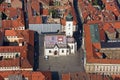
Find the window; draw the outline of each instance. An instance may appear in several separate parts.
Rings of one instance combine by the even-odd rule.
[[[73,45],[72,44],[71,49],[73,49]]]
[[[49,50],[49,53],[51,53],[51,50]]]
[[[71,24],[68,25],[71,26]]]
[[[62,53],[64,53],[64,50],[62,50]]]
[[[67,49],[67,54],[69,52]]]

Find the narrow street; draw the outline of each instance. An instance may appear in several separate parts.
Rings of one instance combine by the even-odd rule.
[[[78,6],[78,0],[74,0],[73,4],[74,6],[74,8],[76,15],[78,23],[78,31],[75,32],[74,35],[75,40],[76,38],[78,49],[81,47],[82,43],[82,37],[83,33],[82,35],[83,30],[82,21],[80,14],[81,14],[79,10],[79,6],[78,8],[79,4]]]

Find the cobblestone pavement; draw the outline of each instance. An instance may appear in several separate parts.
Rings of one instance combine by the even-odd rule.
[[[43,50],[44,52],[43,44],[44,46],[43,41],[44,41],[43,37],[40,36],[40,40],[38,41],[40,41],[39,46],[40,46],[39,53],[39,62],[38,60],[39,63],[38,70],[45,71],[59,72],[58,73],[60,77],[62,73],[75,72],[79,72],[84,71],[83,58],[83,54],[82,49],[79,49],[77,53],[76,54],[72,54],[65,56],[61,56],[51,57],[50,56],[48,60],[45,60],[43,54],[44,56],[43,52],[44,54]]]
[[[61,73],[74,72],[81,71],[85,70],[83,68],[83,62],[82,57],[83,56],[79,55],[83,53],[77,53],[74,55],[72,54],[67,56],[63,56],[57,57],[58,56],[54,57],[49,57],[49,59],[47,60],[44,59],[44,56],[39,56],[39,68],[40,70],[44,70],[57,71]]]
[[[82,58],[81,57],[83,56],[79,55],[83,53],[78,53],[74,55],[65,56],[55,57],[49,57],[48,61],[47,59],[46,61],[43,56],[39,56],[39,70],[46,71],[58,72],[59,75],[63,74],[61,73],[75,72],[79,72],[84,71],[84,67]]]

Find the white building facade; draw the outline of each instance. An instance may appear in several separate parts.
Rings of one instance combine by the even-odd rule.
[[[120,64],[107,64],[93,63],[87,63],[85,66],[86,72],[89,73],[97,73],[103,75],[120,75]]]
[[[77,44],[74,39],[75,38],[69,37],[69,38],[64,35],[46,35],[44,39],[44,56],[65,56],[71,54],[75,54],[77,50]]]
[[[77,29],[77,25],[73,23],[75,23],[74,19],[73,21],[73,16],[69,13],[66,17],[65,24],[66,25],[62,24],[62,32],[65,32],[65,35],[71,37],[73,36],[73,34]]]
[[[73,21],[66,21],[66,25],[64,26],[65,28],[65,32],[66,36],[68,36],[72,37],[74,32],[76,31],[76,25],[73,25]]]

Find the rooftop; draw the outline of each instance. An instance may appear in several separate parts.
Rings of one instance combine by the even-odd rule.
[[[106,53],[107,48],[108,49],[115,52],[112,53],[118,55],[118,52],[120,52],[119,49],[120,47],[119,42],[120,37],[115,35],[119,35],[119,32],[118,34],[120,27],[117,26],[118,23],[120,23],[120,22],[111,22],[112,23],[107,23],[91,24],[84,24],[85,38],[85,44],[86,42],[85,46],[86,50],[87,63],[105,63],[110,64],[108,63],[115,64],[119,64],[120,62],[120,58],[113,59],[116,58],[110,54],[108,50]],[[113,33],[109,32],[111,33],[105,32],[109,29],[110,29],[111,26],[114,29],[114,33]],[[118,49],[119,50],[114,51],[114,49]],[[90,26],[92,25],[98,25],[96,26]],[[95,32],[95,34],[94,34],[94,30],[98,32]],[[107,57],[104,57],[102,56],[106,56]],[[94,27],[96,28],[93,28]],[[100,35],[97,35],[98,34]],[[103,54],[104,52],[104,55]],[[102,60],[101,58],[102,57]]]
[[[42,80],[51,80],[51,73],[50,72],[46,72],[34,71],[36,72],[30,71],[21,71],[17,70],[19,71],[1,71],[0,74],[1,78],[10,78],[10,76],[15,76],[11,78],[15,78],[16,77],[19,75],[23,76],[21,77],[24,78],[28,78],[30,80],[39,80],[37,79]],[[12,79],[12,80],[13,80],[14,79]]]
[[[2,60],[0,62],[0,67],[17,67],[21,69],[32,68],[32,67],[28,61],[27,59],[23,59],[18,58],[14,59]],[[14,69],[13,68],[13,70],[14,70]]]
[[[102,4],[100,5],[104,6],[104,5],[106,6],[102,8],[104,9],[101,9],[97,8],[91,4],[88,0],[79,0],[79,6],[82,14],[83,20],[85,23],[93,23],[106,22],[110,22],[119,20],[120,12],[118,5],[116,0],[106,2],[108,1],[106,0],[102,0]],[[96,5],[99,7],[102,7],[98,5]]]
[[[98,80],[96,79],[103,80],[110,80],[110,77],[108,76],[104,76],[97,74],[88,74],[84,72],[75,72],[77,73],[73,73],[63,74],[62,76],[62,80]]]
[[[51,4],[51,1],[47,1],[46,3],[46,1],[42,1],[42,0],[41,1],[39,0],[33,1],[33,0],[30,2],[31,1],[26,2],[28,3],[27,7],[28,5],[28,12],[29,24],[43,24],[41,23],[45,24],[49,23],[49,24],[53,23],[51,24],[55,23],[56,25],[56,23],[61,24],[59,23],[63,24],[62,23],[60,19],[65,19],[64,21],[66,22],[66,19],[65,20],[66,15],[66,14],[71,13],[72,13],[74,24],[74,26],[77,22],[76,17],[76,15],[74,11],[73,6],[68,3],[68,1],[62,1],[62,3],[65,2],[66,2],[67,5],[54,5],[55,2],[52,2],[54,4],[51,6],[45,4],[48,3],[46,4],[50,3]],[[61,3],[61,1],[56,1],[56,2],[60,2]],[[35,4],[37,5],[34,5]]]

